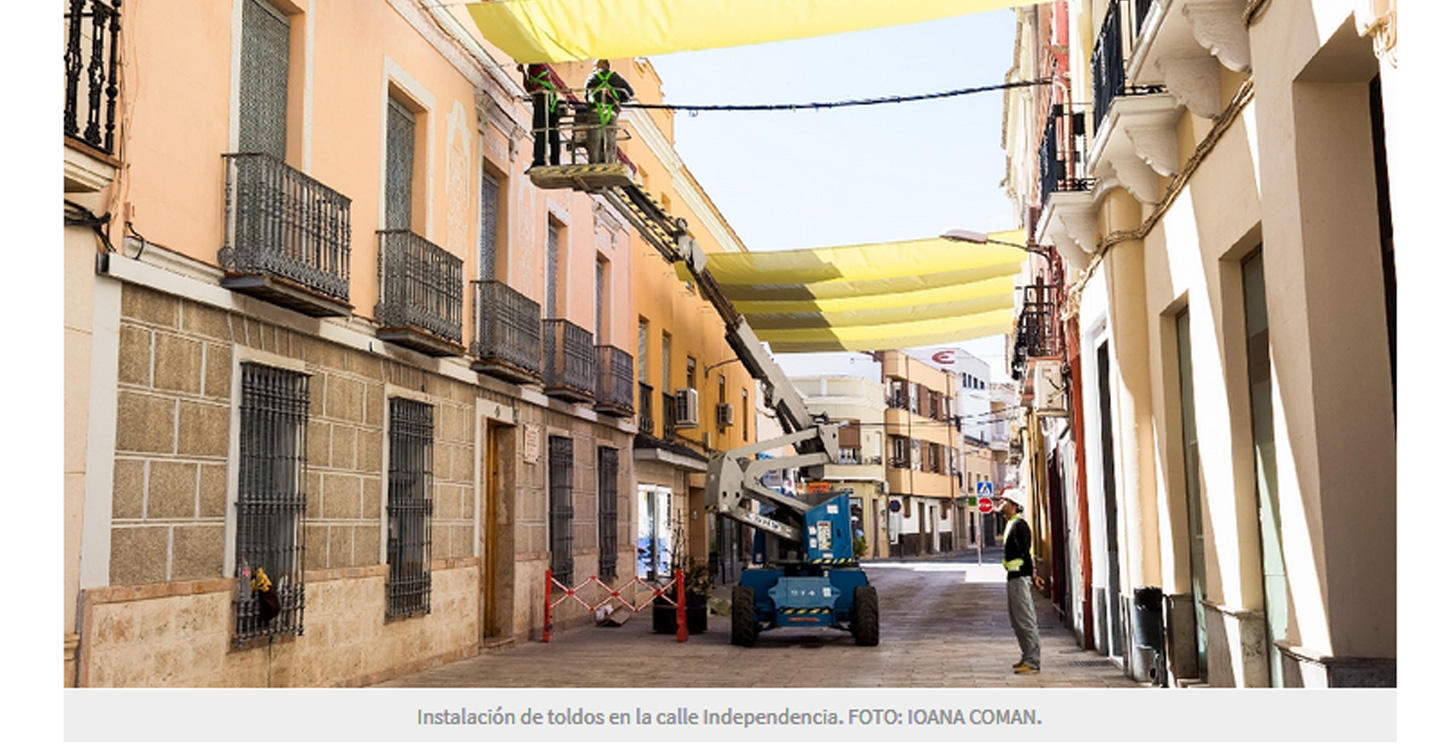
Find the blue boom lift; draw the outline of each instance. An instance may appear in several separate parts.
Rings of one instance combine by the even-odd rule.
[[[879,610],[877,593],[854,557],[848,493],[821,493],[790,496],[765,487],[759,479],[770,470],[795,469],[816,480],[827,463],[839,463],[838,425],[807,411],[802,398],[706,269],[705,255],[687,231],[685,220],[671,216],[635,182],[627,164],[602,162],[532,167],[528,174],[537,187],[577,189],[605,197],[669,263],[685,262],[698,290],[725,322],[727,344],[759,385],[785,432],[783,436],[711,456],[707,468],[706,509],[777,537],[780,555],[763,566],[743,571],[732,600],[732,644],[753,647],[760,632],[777,627],[827,627],[850,631],[859,646],[875,646],[879,639]],[[794,445],[795,455],[770,457],[766,452]],[[761,513],[762,503],[772,509]]]

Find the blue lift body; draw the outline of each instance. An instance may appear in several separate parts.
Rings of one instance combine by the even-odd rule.
[[[754,613],[759,631],[779,627],[826,627],[851,630],[855,619],[855,592],[857,587],[868,586],[868,577],[854,559],[848,493],[842,493],[808,510],[804,517],[806,558],[743,571],[739,583],[754,590]]]

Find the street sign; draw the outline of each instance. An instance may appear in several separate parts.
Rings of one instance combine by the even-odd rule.
[[[889,503],[889,508],[890,512],[895,513],[900,512],[902,506],[900,501],[892,499]]]
[[[993,504],[991,498],[987,497],[981,497],[978,504],[978,508],[981,513],[990,513],[993,509]]]
[[[993,497],[993,483],[989,481],[981,481],[977,483],[977,493],[979,497],[987,499]]]

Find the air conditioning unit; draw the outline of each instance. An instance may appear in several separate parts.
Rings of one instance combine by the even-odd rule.
[[[680,428],[693,428],[699,426],[699,401],[698,390],[691,388],[684,388],[676,391],[676,426]]]
[[[734,424],[734,406],[730,403],[722,403],[717,405],[717,421],[720,426],[729,426]]]

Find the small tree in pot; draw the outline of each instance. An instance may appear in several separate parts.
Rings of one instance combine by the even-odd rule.
[[[712,580],[708,562],[691,556],[685,556],[683,567],[684,593],[687,628],[690,633],[704,633],[708,626],[708,601]],[[652,604],[652,626],[656,633],[675,634],[678,628],[675,603],[657,598]],[[678,589],[670,596],[678,601]]]

